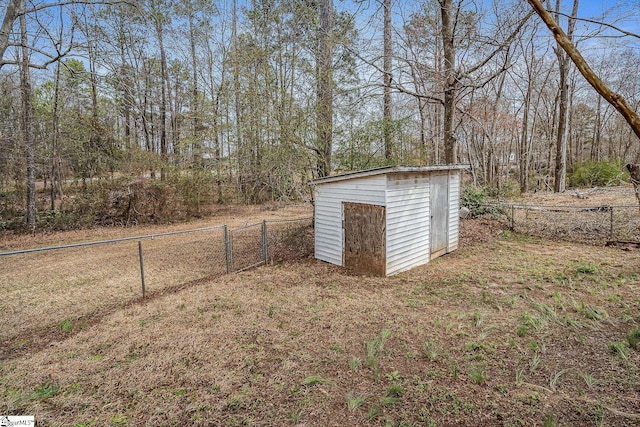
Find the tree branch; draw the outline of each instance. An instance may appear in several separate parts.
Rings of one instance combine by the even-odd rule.
[[[510,45],[525,24],[534,13],[534,11],[530,11],[520,22],[516,27],[514,31],[510,34],[508,38],[503,41],[495,50],[488,55],[481,61],[474,66],[464,72],[462,72],[457,76],[457,80],[467,77],[479,69],[483,67],[495,57],[499,53],[505,49],[506,47]]]
[[[580,21],[601,25],[605,27],[610,28],[621,33],[625,36],[629,36],[640,39],[640,35],[623,29],[612,24],[592,19],[586,18],[572,17],[568,14],[560,12],[556,12],[558,15]]]
[[[30,9],[26,9],[15,16],[25,15],[49,8],[54,7],[58,7],[81,4],[86,5],[110,5],[125,4],[129,5],[133,7],[137,7],[137,3],[133,1],[125,0],[115,0],[111,1],[105,0],[68,0],[54,3],[42,4],[38,6],[34,7]]]
[[[539,16],[552,33],[557,42],[568,55],[574,63],[576,67],[592,87],[608,102],[621,113],[635,134],[640,138],[640,116],[630,107],[622,96],[612,91],[595,73],[590,67],[578,50],[551,15],[543,6],[539,0],[527,0],[533,9]]]

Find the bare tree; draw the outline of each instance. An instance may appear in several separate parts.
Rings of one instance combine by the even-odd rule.
[[[566,52],[557,47],[556,52],[559,71],[559,101],[558,105],[559,111],[556,144],[555,171],[554,178],[554,192],[564,192],[566,184],[567,156],[567,141],[569,130],[569,118],[568,120],[569,108],[568,102],[569,96],[569,84],[568,80],[571,64]],[[578,10],[579,0],[574,0],[571,14],[568,19],[567,38],[572,42],[575,26],[575,20]],[[560,0],[556,0],[555,10],[557,17],[560,11]]]
[[[487,66],[500,54],[506,51],[532,14],[530,13],[512,23],[503,23],[508,32],[501,40],[494,40],[489,44],[493,48],[473,64],[466,66],[461,66],[456,63],[457,41],[459,37],[455,30],[464,26],[461,21],[465,16],[462,1],[446,0],[438,0],[440,7],[444,68],[444,93],[443,104],[444,110],[443,133],[445,156],[445,163],[453,164],[458,162],[458,146],[455,134],[456,112],[458,98],[460,89],[464,87],[481,87],[504,71],[504,67],[479,80],[473,78],[475,73]]]
[[[35,142],[33,134],[33,119],[34,113],[33,108],[31,78],[29,62],[29,55],[26,18],[22,13],[19,20],[20,21],[21,59],[20,70],[22,110],[22,131],[23,141],[26,153],[27,169],[27,205],[26,224],[33,230],[36,226],[35,163]],[[24,10],[24,0],[21,0],[20,5],[21,9]]]
[[[618,110],[625,119],[635,134],[640,138],[640,117],[636,111],[630,107],[624,98],[620,95],[612,91],[608,86],[591,68],[574,44],[571,39],[562,29],[550,13],[545,9],[540,0],[527,0],[535,12],[542,20],[549,29],[560,46],[572,60],[576,67],[593,88],[606,100]]]
[[[317,145],[316,149],[317,157],[317,175],[321,177],[328,176],[331,171],[331,162],[333,131],[333,43],[334,13],[333,0],[318,0],[319,27],[318,42],[316,57],[316,73],[317,77],[316,90],[316,109]]]
[[[391,81],[392,83],[392,45],[391,34],[392,30],[391,17],[391,0],[383,0],[384,15],[383,58],[384,81],[383,94],[383,132],[385,152],[385,158],[390,159],[393,157],[391,124],[392,118]]]

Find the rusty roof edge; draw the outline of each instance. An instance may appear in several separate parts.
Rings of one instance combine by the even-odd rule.
[[[344,180],[368,177],[377,175],[401,173],[420,172],[449,171],[447,170],[462,170],[467,169],[471,166],[468,164],[457,164],[453,165],[414,166],[388,166],[359,171],[353,171],[316,179],[308,181],[308,184],[315,185]]]

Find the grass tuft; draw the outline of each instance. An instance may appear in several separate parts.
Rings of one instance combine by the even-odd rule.
[[[302,383],[302,385],[307,386],[311,386],[319,384],[329,384],[331,381],[320,376],[314,375],[305,378]]]
[[[391,336],[391,332],[384,328],[381,332],[380,337],[366,343],[366,357],[364,363],[366,367],[375,368],[383,354],[384,347],[388,338]]]
[[[65,319],[58,324],[58,328],[63,332],[68,334],[72,332],[73,330],[74,325],[72,320],[70,319]]]
[[[365,401],[366,401],[366,396],[356,395],[349,393],[346,397],[346,404],[349,411],[354,411],[362,406]]]
[[[35,392],[30,395],[32,400],[44,400],[53,397],[57,395],[59,391],[59,387],[49,382],[48,382],[43,385],[35,386]]]
[[[626,344],[623,342],[615,342],[609,344],[609,351],[612,353],[617,355],[623,359],[626,359]]]
[[[629,331],[627,335],[627,341],[629,345],[629,347],[634,349],[636,350],[640,350],[640,329],[634,329],[630,331]]]
[[[472,381],[476,384],[481,384],[485,382],[486,380],[486,375],[483,369],[479,367],[475,366],[471,368],[471,370],[470,374],[469,374]]]
[[[589,275],[594,275],[598,274],[602,272],[602,268],[597,264],[588,262],[584,262],[577,265],[575,269],[575,272],[580,274]]]

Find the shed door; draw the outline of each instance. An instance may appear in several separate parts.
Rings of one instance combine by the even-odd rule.
[[[448,241],[448,175],[441,174],[439,175],[431,175],[430,180],[430,211],[431,213],[430,220],[431,228],[430,249],[432,259],[447,252]]]
[[[381,206],[357,203],[343,202],[343,234],[344,238],[343,255],[343,265],[348,268],[359,273],[386,275],[386,257],[385,253],[386,243],[386,216],[385,207]]]

